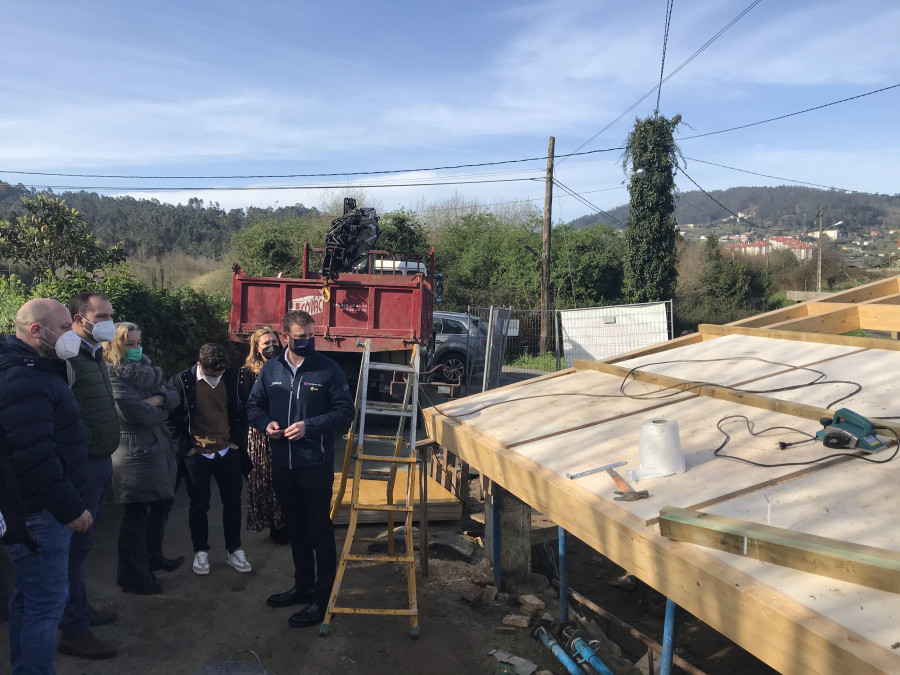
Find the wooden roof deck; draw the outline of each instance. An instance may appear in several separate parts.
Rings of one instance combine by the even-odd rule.
[[[602,362],[576,362],[574,368],[431,408],[425,412],[429,435],[493,480],[775,668],[786,673],[900,673],[900,582],[893,593],[662,537],[657,520],[661,507],[676,506],[778,527],[799,534],[821,536],[900,553],[900,529],[896,524],[896,493],[900,480],[900,459],[880,465],[844,458],[812,466],[756,467],[712,456],[724,437],[715,424],[727,415],[744,415],[759,429],[781,425],[815,433],[831,402],[852,393],[838,404],[879,422],[900,431],[900,342],[838,335],[856,328],[900,332],[900,278],[893,278],[725,326],[702,326],[698,333]],[[572,481],[564,475],[625,459],[621,472],[638,467],[640,424],[654,416],[676,418],[688,469],[681,475],[640,481],[638,489],[649,489],[650,500],[612,502],[614,484],[604,472]],[[763,436],[750,436],[743,423],[735,420],[724,426],[732,438],[722,452],[763,463],[804,462],[833,452],[816,442],[780,450],[777,442],[802,438],[783,429]],[[826,383],[777,392],[767,390],[810,383],[817,375],[810,368],[826,374]],[[900,568],[884,572],[887,588],[900,578]],[[881,460],[894,452],[890,449],[872,457]]]

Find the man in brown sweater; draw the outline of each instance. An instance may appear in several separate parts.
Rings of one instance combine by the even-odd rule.
[[[241,546],[241,496],[243,477],[241,469],[240,452],[247,436],[247,429],[238,394],[238,370],[227,367],[228,361],[224,348],[214,342],[201,346],[198,362],[173,378],[171,384],[181,392],[181,406],[171,413],[170,418],[179,438],[179,451],[183,456],[186,485],[190,500],[189,523],[195,555],[192,568],[197,575],[209,575],[208,516],[211,478],[215,476],[223,506],[223,528],[227,553],[225,562],[238,572],[249,573],[252,569]]]

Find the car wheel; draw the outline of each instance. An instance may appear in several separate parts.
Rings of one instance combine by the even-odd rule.
[[[465,380],[466,364],[466,360],[463,355],[456,353],[451,353],[442,357],[439,363],[441,369],[436,373],[442,378],[444,382],[451,384],[457,384]]]

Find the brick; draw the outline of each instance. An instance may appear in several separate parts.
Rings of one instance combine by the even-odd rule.
[[[489,585],[485,587],[482,599],[484,603],[490,603],[494,601],[497,597],[498,593],[498,589],[493,586]]]
[[[527,595],[521,595],[519,598],[521,605],[526,609],[534,612],[545,609],[547,603],[533,595],[529,594]]]
[[[502,621],[504,625],[513,626],[524,628],[527,628],[530,622],[529,617],[515,614],[508,614]]]

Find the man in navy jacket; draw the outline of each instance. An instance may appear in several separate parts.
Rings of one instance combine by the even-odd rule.
[[[354,403],[345,377],[338,364],[315,351],[314,320],[308,313],[292,309],[283,317],[281,338],[286,348],[282,355],[265,363],[254,386],[247,404],[247,418],[252,425],[268,436],[271,450],[273,486],[284,513],[292,548],[295,584],[290,590],[270,596],[266,603],[275,608],[308,602],[306,607],[290,617],[289,624],[295,627],[312,626],[322,621],[336,573],[336,554],[333,524],[330,515],[334,469],[334,433],[348,428],[354,414]]]
[[[0,424],[6,437],[6,468],[10,466],[19,489],[15,504],[4,504],[4,513],[9,517],[16,513],[22,514],[19,530],[23,536],[10,542],[8,532],[4,547],[14,568],[14,595],[9,620],[11,673],[35,672],[52,673],[57,629],[68,598],[68,556],[72,532],[86,532],[93,519],[79,494],[84,482],[88,454],[85,429],[78,405],[68,385],[66,363],[56,356],[69,353],[56,347],[59,340],[63,345],[79,342],[77,336],[70,335],[72,319],[67,309],[55,300],[33,299],[24,304],[15,316],[16,334],[0,342]]]

